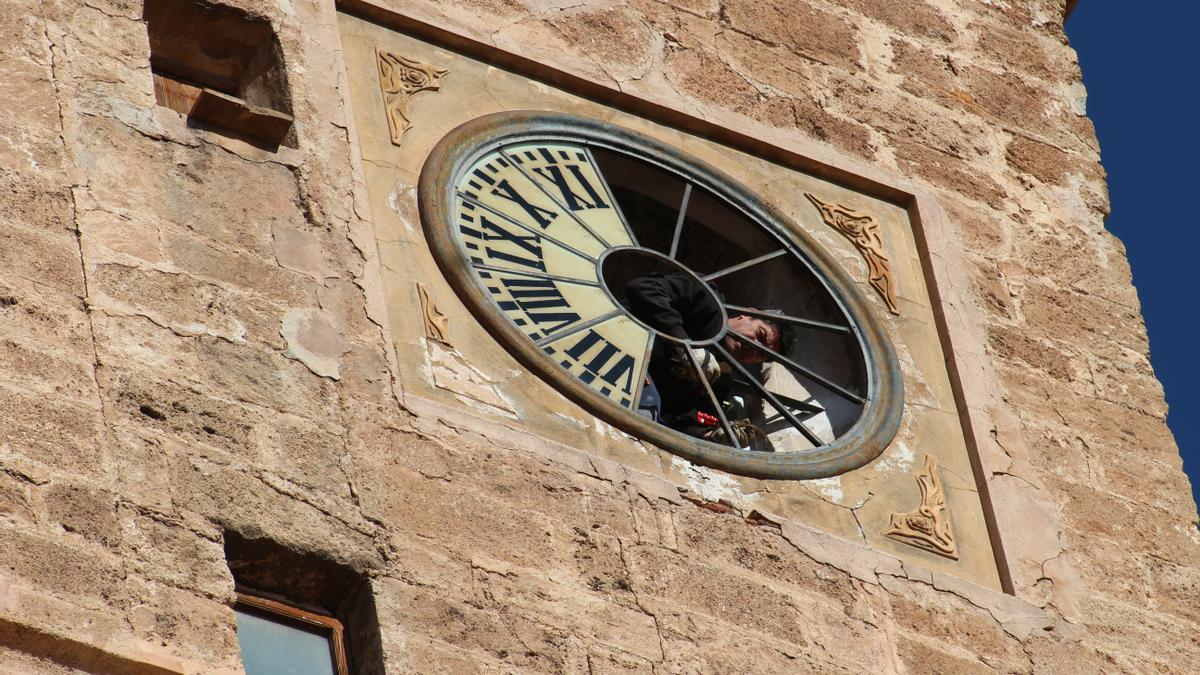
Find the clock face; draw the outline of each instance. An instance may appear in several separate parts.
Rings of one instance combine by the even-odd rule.
[[[903,389],[892,349],[873,311],[842,271],[801,231],[763,201],[712,168],[650,138],[592,120],[552,114],[526,112],[491,115],[465,124],[440,142],[425,165],[420,182],[421,216],[431,249],[441,269],[475,317],[523,363],[563,393],[615,425],[696,462],[744,474],[776,478],[803,478],[833,475],[862,465],[881,453],[898,428]],[[662,306],[685,317],[685,327],[663,322]],[[736,428],[749,425],[756,430],[753,442]]]

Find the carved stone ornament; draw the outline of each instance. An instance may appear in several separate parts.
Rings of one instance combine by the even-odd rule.
[[[917,478],[921,493],[921,501],[916,510],[906,513],[892,513],[891,518],[891,528],[885,533],[889,537],[935,554],[955,560],[959,558],[956,544],[954,540],[945,499],[945,495],[935,460],[926,453],[924,464]]]
[[[421,307],[426,337],[450,347],[448,318],[438,309],[426,286],[418,281],[416,285]]]
[[[395,145],[400,145],[404,134],[412,125],[405,112],[410,98],[421,91],[432,91],[440,89],[440,80],[448,71],[444,69],[420,62],[395,53],[385,51],[377,48],[376,53],[380,84],[384,96],[391,141]]]
[[[835,203],[825,202],[810,193],[805,193],[806,197],[816,206],[826,224],[840,232],[853,243],[868,265],[869,273],[869,282],[885,302],[890,312],[896,315],[900,314],[895,295],[895,284],[888,259],[884,253],[879,221],[875,217]]]

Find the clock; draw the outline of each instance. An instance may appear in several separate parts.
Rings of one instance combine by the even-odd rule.
[[[770,205],[770,195],[757,195],[713,167],[661,141],[598,120],[553,113],[524,111],[493,114],[462,124],[437,143],[423,167],[418,186],[421,221],[436,263],[474,318],[522,364],[567,397],[622,430],[693,462],[743,475],[781,479],[821,478],[839,474],[870,462],[887,447],[899,427],[903,405],[903,380],[882,319],[836,262],[808,233]],[[712,400],[712,426],[723,443],[686,435],[645,416],[652,358],[675,353],[680,368],[693,370],[697,390]],[[702,292],[721,319],[705,332],[681,336],[656,329],[650,318],[633,312],[627,293],[630,283],[651,274],[682,279]],[[735,317],[765,320],[795,336],[785,353],[728,327]],[[768,443],[742,448],[730,426],[743,416],[766,434]],[[702,374],[697,355],[710,354],[722,365],[722,376],[712,384]]]

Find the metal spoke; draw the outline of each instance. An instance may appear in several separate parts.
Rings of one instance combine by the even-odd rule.
[[[630,239],[633,246],[641,246],[632,228],[628,222],[607,181],[600,170],[598,165],[589,147],[584,146],[584,151],[595,173],[607,195],[612,206],[619,218]]]
[[[764,345],[735,331],[731,330],[727,334],[738,340],[744,342],[769,355],[775,360],[794,372],[797,372],[807,378],[856,403],[863,404],[867,399],[844,388],[821,376]]]
[[[741,449],[733,432],[720,401],[716,396],[709,382],[695,357],[687,347],[682,347],[685,353],[705,391],[712,402],[717,415],[726,434],[730,444],[736,449]]]
[[[623,313],[619,308],[602,315],[573,325],[568,328],[543,337],[535,342],[538,347],[542,347],[549,343],[574,334],[611,319]]]
[[[744,262],[705,276],[702,278],[706,281],[710,281],[764,262],[780,257],[788,252],[786,249],[780,249],[771,253],[765,254]]]
[[[472,267],[477,270],[518,275],[551,280],[599,288],[600,284],[592,281],[577,279],[544,273],[516,270],[480,263],[471,262]]]
[[[826,444],[804,425],[784,404],[774,393],[770,391],[759,381],[718,342],[715,346],[725,359],[747,380],[754,386],[763,397],[767,399],[776,410],[795,428],[816,447]]]
[[[737,313],[773,320],[786,322],[821,330],[846,334],[851,332],[849,327],[796,317],[780,313],[778,314],[759,309],[734,305],[726,304],[727,309],[732,310]]]
[[[576,255],[584,258],[594,263],[598,259],[577,249],[554,237],[548,235],[543,231],[536,230],[483,204],[460,191],[458,195],[462,200],[471,204],[492,214],[508,223],[520,228],[534,235],[539,238],[545,239],[567,250]]]
[[[692,190],[692,184],[688,183],[685,187],[681,202],[680,210],[669,251],[668,258],[675,260],[680,239]]]
[[[636,411],[640,408],[640,402],[648,375],[647,374],[651,359],[653,347],[656,336],[652,331],[647,341],[642,365],[633,398],[631,404],[633,410]]]
[[[531,176],[519,163],[515,162],[503,147],[497,151],[523,176],[558,207],[561,212],[567,215],[596,239],[606,248],[611,248],[612,244],[605,239],[589,226],[556,198],[537,180]]]

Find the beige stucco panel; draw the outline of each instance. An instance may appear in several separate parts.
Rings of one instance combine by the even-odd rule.
[[[954,400],[909,214],[904,209],[832,183],[600,105],[351,16],[340,15],[340,25],[366,185],[374,224],[391,335],[395,345],[402,393],[406,400],[427,399],[480,414],[495,422],[593,453],[668,480],[705,498],[768,511],[911,559],[926,567],[960,576],[991,588],[999,588],[999,579]],[[885,321],[900,358],[906,389],[905,422],[895,442],[872,464],[831,480],[802,482],[760,481],[698,468],[636,440],[597,419],[526,372],[506,350],[474,321],[443,278],[425,246],[416,206],[416,183],[422,164],[437,141],[457,125],[493,111],[543,109],[598,118],[661,139],[713,165],[765,196],[834,255]],[[961,554],[958,562],[926,553],[884,537],[890,513],[915,510],[919,496],[915,474],[925,453],[934,455],[944,472],[952,521]],[[877,217],[894,276],[901,317],[893,317],[866,281],[866,266],[858,252],[840,234],[822,222],[805,191]],[[416,93],[405,108],[412,125],[398,147],[391,142],[375,62],[376,47],[447,70],[439,90]],[[427,339],[416,287],[422,282],[449,326],[449,346],[434,345]]]

